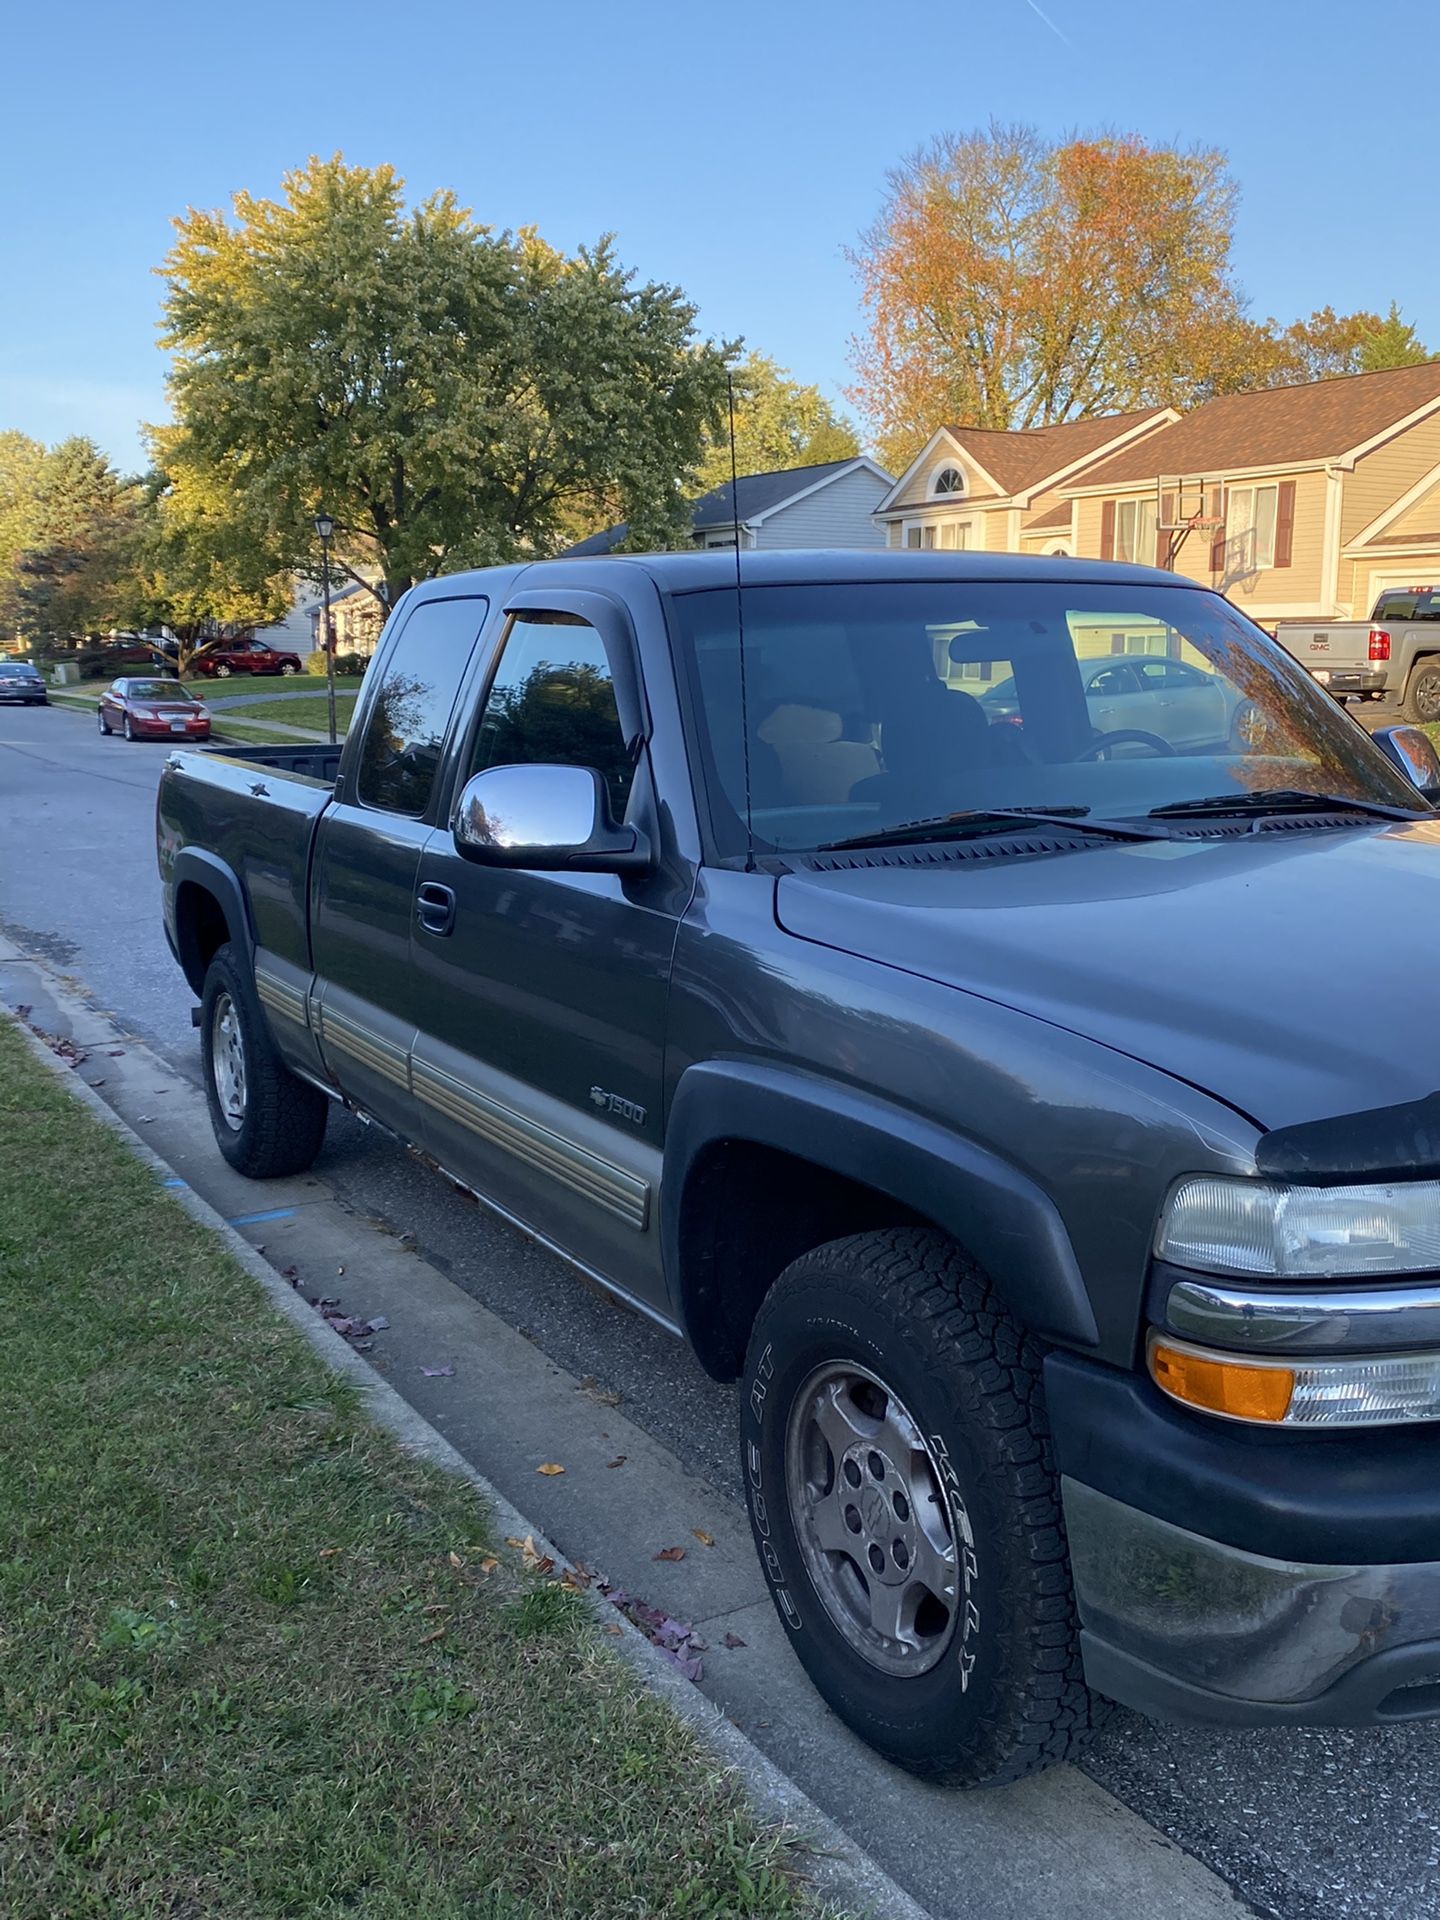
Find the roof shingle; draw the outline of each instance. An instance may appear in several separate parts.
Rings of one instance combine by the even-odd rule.
[[[1097,464],[1073,484],[1089,488],[1155,480],[1157,473],[1220,477],[1228,471],[1338,458],[1440,396],[1440,360],[1415,366],[1214,398],[1157,436]]]
[[[1084,458],[1144,421],[1157,418],[1166,409],[1153,407],[1128,413],[1087,417],[1049,427],[1016,431],[947,426],[948,434],[990,474],[1005,494],[1015,494]]]

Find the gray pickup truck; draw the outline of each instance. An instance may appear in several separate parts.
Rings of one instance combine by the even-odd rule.
[[[544,562],[436,579],[408,592],[389,620],[342,751],[174,752],[157,796],[167,937],[196,999],[214,1134],[228,1162],[255,1178],[294,1174],[320,1153],[331,1101],[362,1111],[595,1280],[686,1340],[712,1376],[739,1382],[740,1455],[758,1552],[793,1647],[832,1708],[892,1761],[958,1785],[1005,1782],[1069,1753],[1107,1696],[1154,1714],[1221,1722],[1385,1724],[1440,1712],[1440,1065],[1403,1016],[1351,1037],[1328,1016],[1332,980],[1359,979],[1390,1014],[1420,1000],[1440,946],[1440,766],[1426,736],[1401,727],[1370,738],[1276,645],[1214,592],[1150,569],[999,555],[795,553],[707,554]],[[1211,736],[1136,675],[1120,718],[1095,726],[1088,663],[1107,656],[1174,663],[1220,684]]]
[[[1276,639],[1333,694],[1397,702],[1407,720],[1424,723],[1440,722],[1440,586],[1420,585],[1406,589],[1391,589],[1379,594],[1369,620],[1332,622],[1291,619],[1276,623]]]

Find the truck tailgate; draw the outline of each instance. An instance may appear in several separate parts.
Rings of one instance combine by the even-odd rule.
[[[1368,651],[1371,622],[1308,622],[1295,621],[1278,623],[1276,633],[1279,643],[1309,669],[1364,668],[1370,665]]]
[[[158,855],[168,914],[173,916],[175,861],[188,848],[224,865],[235,875],[249,904],[256,944],[305,972],[309,970],[308,889],[312,845],[318,820],[332,797],[333,783],[281,766],[267,765],[212,752],[173,752],[163,772],[157,798]]]

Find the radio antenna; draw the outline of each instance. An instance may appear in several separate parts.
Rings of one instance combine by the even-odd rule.
[[[746,843],[745,872],[753,872],[755,868],[751,781],[751,764],[742,567],[740,550],[741,532],[738,497],[738,477],[735,420],[735,395],[733,374],[727,371],[728,422],[734,528],[735,580],[741,734]]]

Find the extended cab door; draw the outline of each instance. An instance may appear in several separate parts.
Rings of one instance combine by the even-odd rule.
[[[446,1168],[545,1240],[650,1306],[664,1307],[656,1207],[661,1153],[664,1022],[672,953],[687,888],[662,867],[636,875],[499,869],[474,865],[458,854],[447,820],[427,837],[416,877],[421,908],[413,929],[413,970],[420,1020],[413,1046],[413,1087],[423,1108],[427,1145]],[[514,598],[453,773],[452,803],[471,774],[494,765],[543,763],[590,766],[604,774],[615,819],[657,823],[632,631],[621,603],[595,592],[536,589]]]
[[[409,1088],[410,1056],[420,1010],[409,941],[416,904],[417,867],[439,797],[438,781],[458,691],[489,608],[485,597],[423,598],[412,605],[369,673],[380,676],[361,701],[360,738],[347,744],[334,802],[319,826],[312,878],[311,929],[315,981],[312,1017],[326,1066],[345,1094],[408,1140],[417,1138],[418,1126]]]

